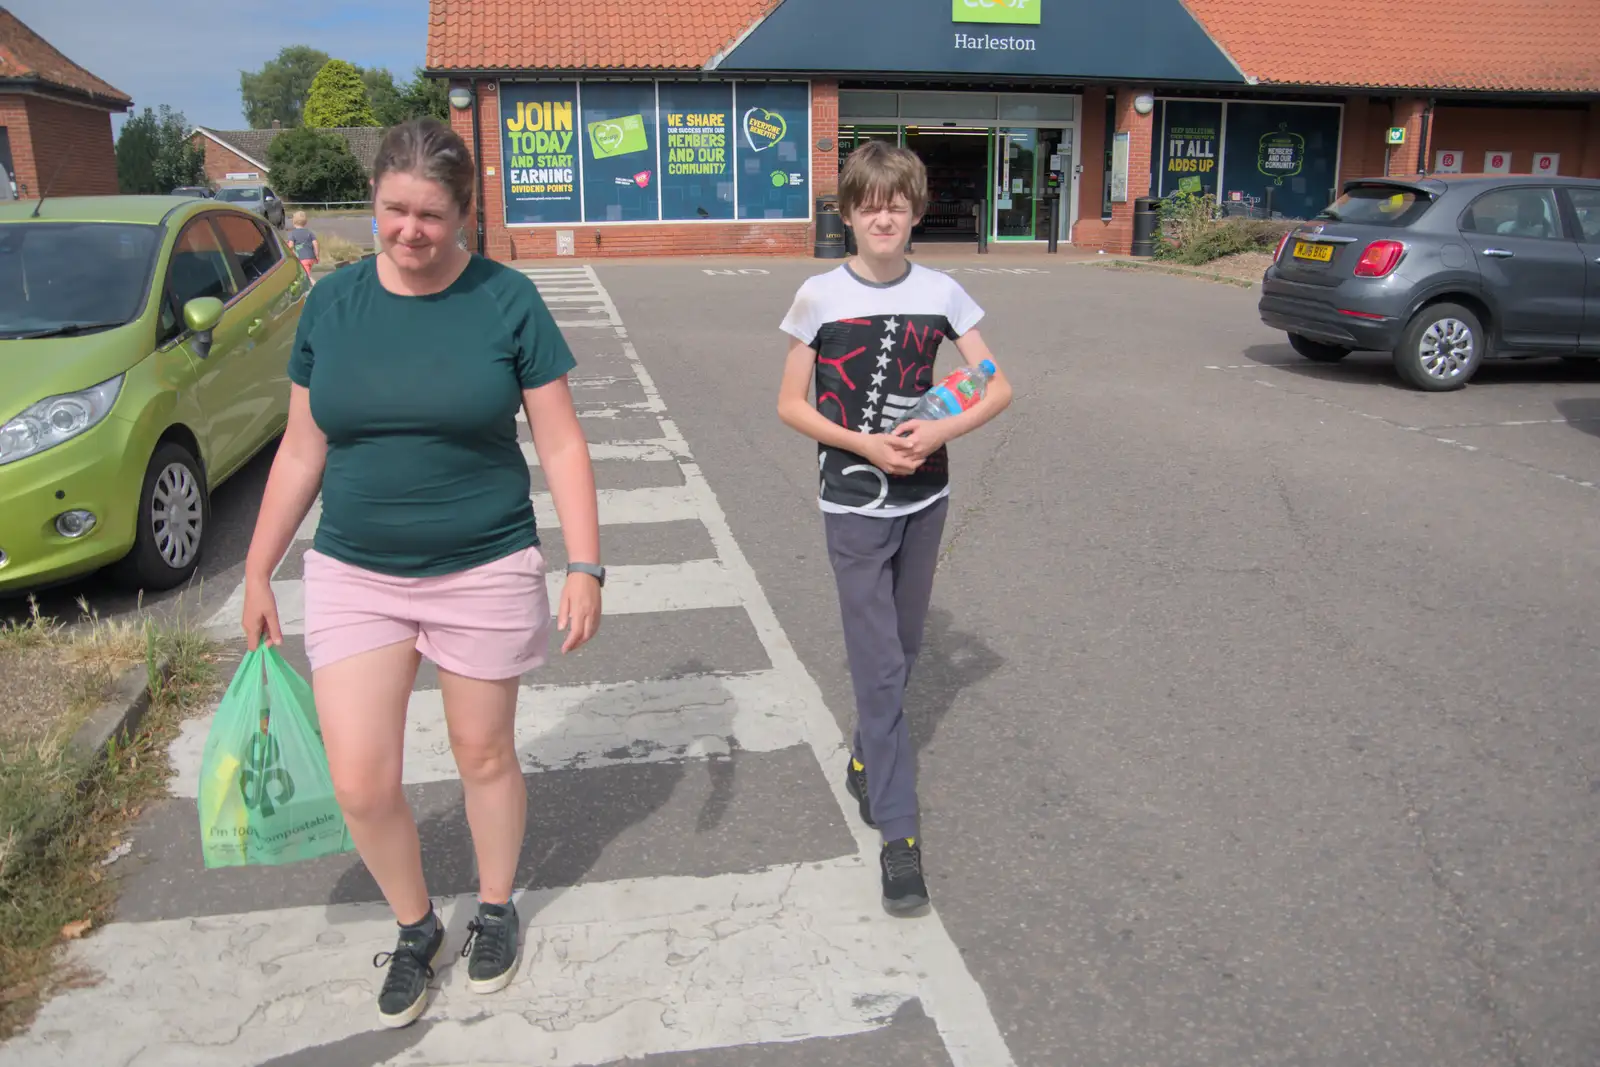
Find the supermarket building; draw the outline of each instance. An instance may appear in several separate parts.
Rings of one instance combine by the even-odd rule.
[[[836,193],[840,162],[857,145],[874,138],[910,146],[929,167],[931,202],[916,241],[1042,243],[1052,237],[1083,249],[1130,250],[1136,200],[1183,191],[1215,195],[1226,211],[1303,218],[1321,210],[1348,178],[1444,171],[1600,175],[1600,6],[1589,0],[1447,0],[1396,19],[1389,0],[1350,0],[1320,5],[1282,0],[596,0],[571,5],[522,0],[431,0],[427,69],[451,86],[452,122],[479,157],[478,246],[496,259],[694,254],[812,255],[819,199]]]

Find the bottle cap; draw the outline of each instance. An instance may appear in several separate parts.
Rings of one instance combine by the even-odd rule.
[[[996,367],[993,361],[988,359],[984,359],[979,366],[986,374],[993,375],[996,371]]]

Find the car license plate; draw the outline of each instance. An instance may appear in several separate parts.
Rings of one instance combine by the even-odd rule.
[[[1331,261],[1334,249],[1332,245],[1301,241],[1297,241],[1293,253],[1294,257],[1324,263]]]

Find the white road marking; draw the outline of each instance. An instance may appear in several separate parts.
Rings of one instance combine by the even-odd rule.
[[[658,487],[624,490],[598,490],[599,519],[602,526],[637,523],[654,523],[698,519],[698,501],[688,488],[681,487]],[[537,492],[532,495],[538,527],[544,529],[558,529],[560,525],[551,494],[547,492]]]
[[[587,448],[592,462],[637,461],[672,461],[676,456],[664,441],[651,442],[591,442]],[[536,449],[532,442],[520,442],[521,451],[530,468],[536,468],[541,465]]]
[[[448,947],[417,1041],[403,1056],[412,1064],[577,1067],[674,1052],[849,1035],[877,1029],[912,998],[937,999],[928,971],[935,924],[886,921],[878,905],[875,868],[851,856],[836,860],[784,865],[754,873],[615,881],[518,894],[518,911],[529,920],[526,952],[515,982],[491,1000],[465,990],[465,967]],[[176,1067],[261,1062],[375,1030],[373,954],[393,948],[394,920],[386,905],[290,907],[269,912],[111,925],[71,947],[71,958],[101,974],[99,983],[47,1002],[34,1029],[0,1049],[0,1062],[68,1065],[141,1062]],[[458,896],[438,901],[452,947],[460,944],[476,899]]]
[[[770,670],[743,674],[702,674],[662,680],[567,686],[530,685],[519,689],[515,726],[516,747],[525,773],[631,764],[728,757],[733,751],[772,752],[806,743],[804,701],[791,692],[786,677]],[[406,728],[403,782],[407,784],[452,781],[459,777],[449,745],[440,691],[422,689],[411,696]],[[196,798],[208,719],[187,720],[170,751],[174,772],[170,789],[175,797]]]

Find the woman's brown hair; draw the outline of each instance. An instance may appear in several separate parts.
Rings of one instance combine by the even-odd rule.
[[[469,211],[473,198],[475,166],[471,155],[463,139],[445,124],[430,116],[406,121],[391,128],[384,136],[375,159],[372,178],[374,194],[383,177],[390,173],[411,174],[437,183],[447,190],[464,215]]]

